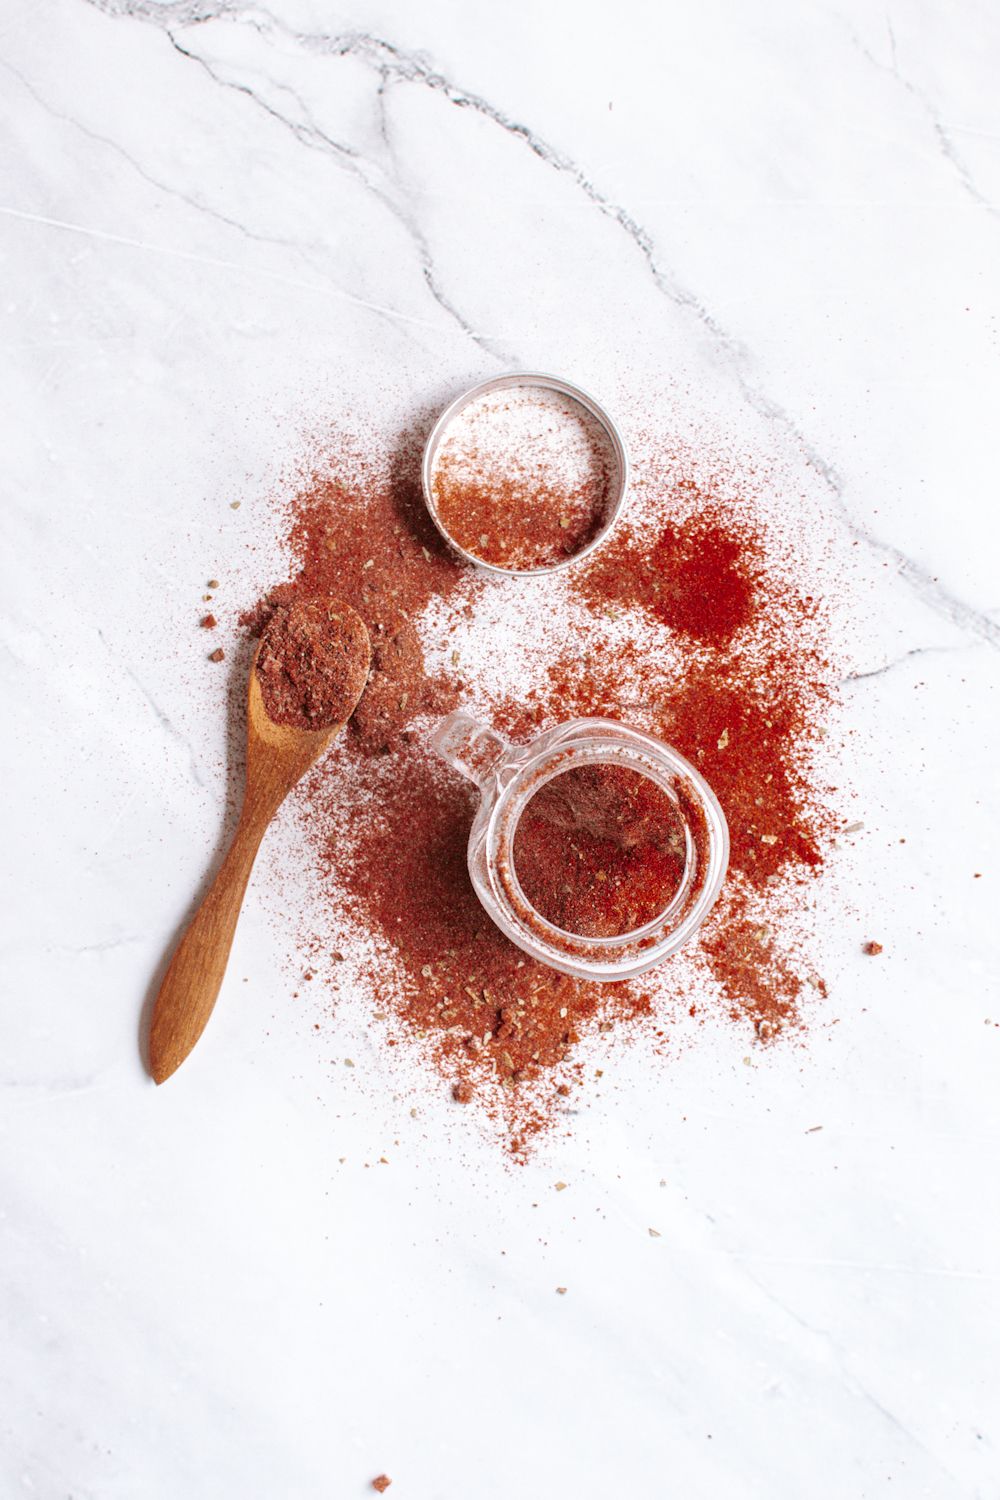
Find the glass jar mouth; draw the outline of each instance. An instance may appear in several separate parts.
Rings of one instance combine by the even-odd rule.
[[[728,861],[728,830],[720,805],[700,774],[677,752],[661,742],[610,720],[578,720],[566,725],[546,751],[501,776],[503,785],[486,827],[486,872],[491,891],[510,935],[522,949],[555,969],[599,979],[623,978],[649,969],[687,942],[707,915],[721,888]],[[684,866],[678,887],[664,909],[640,927],[614,936],[589,936],[568,932],[547,920],[528,899],[517,876],[513,851],[514,836],[524,810],[543,785],[573,767],[614,763],[642,774],[664,791],[676,807],[685,836]]]

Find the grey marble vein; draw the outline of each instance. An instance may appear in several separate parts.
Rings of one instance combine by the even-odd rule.
[[[892,77],[909,96],[917,102],[925,116],[940,155],[957,178],[963,190],[974,202],[995,217],[1000,217],[1000,207],[986,196],[977,186],[968,167],[962,158],[945,122],[940,117],[928,95],[900,70],[895,37],[890,18],[886,17],[890,48],[890,63],[883,62],[865,45],[855,30],[850,33],[852,43],[864,59],[875,69]]]
[[[955,1486],[953,1493],[958,1497],[963,1493],[957,1477],[911,1428],[861,1381],[849,1366],[844,1348],[828,1329],[818,1327],[805,1318],[748,1269],[742,1257],[739,1263],[741,1272],[763,1298],[798,1327],[820,1343],[839,1371],[845,1388],[873,1408],[885,1422],[915,1450],[928,1459],[939,1475]]]
[[[407,212],[398,196],[393,196],[376,182],[360,154],[323,131],[294,90],[289,90],[309,124],[304,128],[267,101],[252,87],[227,78],[207,60],[180,42],[172,29],[164,27],[164,31],[174,49],[182,56],[199,64],[214,82],[243,95],[311,149],[328,150],[342,169],[351,173],[407,233],[415,250],[424,282],[433,300],[473,343],[493,358],[503,360],[508,357],[499,342],[475,330],[463,317],[441,287],[428,241],[413,215]],[[388,127],[385,100],[388,75],[384,73],[378,91],[381,138],[391,160],[395,162]]]
[[[978,643],[966,643],[954,645],[928,645],[911,648],[887,662],[873,669],[848,674],[840,680],[843,685],[881,677],[893,671],[911,659],[929,655],[942,654],[948,655],[960,651],[967,651]]]
[[[198,198],[153,175],[128,151],[117,141],[85,125],[79,120],[56,109],[23,74],[5,59],[0,58],[0,65],[16,78],[33,100],[51,119],[68,125],[88,139],[112,151],[151,187],[186,204],[190,208],[236,230],[248,239],[289,249],[300,249],[299,242],[289,239],[262,235]]]
[[[323,295],[330,295],[364,309],[395,327],[401,335],[412,337],[409,330],[414,327],[428,328],[434,326],[427,320],[392,307],[357,295],[329,281],[309,280],[223,258],[162,244],[71,220],[24,210],[8,205],[0,205],[0,216],[68,231],[97,241],[124,246],[148,253],[203,266],[224,269],[251,279],[261,280]],[[55,347],[48,339],[44,347]]]

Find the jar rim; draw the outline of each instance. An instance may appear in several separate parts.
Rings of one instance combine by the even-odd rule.
[[[485,830],[485,865],[491,893],[504,919],[505,931],[522,949],[546,964],[581,977],[618,980],[644,972],[684,945],[701,924],[719,894],[727,870],[729,838],[725,817],[716,797],[699,772],[671,746],[615,720],[578,719],[556,727],[522,750],[522,758],[502,783]],[[637,771],[661,787],[677,805],[686,834],[685,865],[679,888],[665,909],[642,927],[611,937],[588,937],[563,931],[543,917],[525,895],[516,874],[512,845],[521,815],[539,789],[557,776],[580,764],[617,763]]]

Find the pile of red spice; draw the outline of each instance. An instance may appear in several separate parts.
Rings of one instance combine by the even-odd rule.
[[[713,507],[703,508],[697,487],[683,481],[677,488],[678,499],[693,501],[695,512],[685,523],[669,520],[643,547],[619,539],[617,548],[597,554],[585,580],[586,593],[592,604],[614,600],[625,606],[640,606],[668,628],[703,646],[724,647],[734,634],[751,623],[755,609],[762,601],[756,589],[759,541],[751,529],[738,528]]]
[[[634,452],[634,494],[629,519],[591,559],[560,577],[526,581],[485,579],[451,555],[428,519],[419,488],[420,432],[384,449],[369,435],[340,436],[292,495],[275,501],[296,566],[293,575],[245,618],[258,631],[276,605],[332,594],[354,606],[369,628],[374,648],[373,677],[355,719],[355,728],[310,775],[297,794],[325,903],[303,935],[312,970],[323,975],[325,952],[344,960],[328,966],[331,985],[371,1008],[391,1047],[409,1038],[459,1100],[478,1100],[504,1122],[515,1155],[559,1112],[582,1073],[578,1044],[585,1035],[637,1024],[664,1038],[679,1015],[730,1019],[763,1043],[800,1028],[804,995],[824,992],[796,920],[837,823],[817,757],[835,674],[824,649],[824,611],[800,560],[782,545],[752,483],[732,464],[713,472],[697,455],[653,436]],[[732,840],[730,874],[718,904],[693,945],[638,981],[604,986],[575,980],[531,961],[493,926],[472,892],[465,850],[478,794],[431,755],[426,738],[437,717],[459,703],[522,743],[569,717],[600,715],[619,719],[670,742],[703,772],[726,812]],[[539,860],[533,897],[543,910],[555,865]],[[664,826],[662,888],[677,876]],[[534,879],[522,851],[518,877]]]

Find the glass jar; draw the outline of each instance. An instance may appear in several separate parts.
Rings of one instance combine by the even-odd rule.
[[[478,899],[495,924],[528,955],[553,968],[582,979],[617,981],[643,974],[683,946],[697,932],[720,892],[728,864],[729,834],[722,808],[704,778],[673,747],[616,721],[595,718],[570,720],[540,735],[527,746],[510,746],[494,731],[461,711],[444,718],[432,734],[432,747],[447,764],[476,784],[482,797],[469,837],[468,868]],[[519,820],[530,800],[546,782],[573,767],[613,764],[643,774],[659,786],[675,806],[685,837],[684,873],[669,906],[641,928],[614,937],[588,937],[567,932],[547,921],[527,900],[514,871],[513,846]]]

